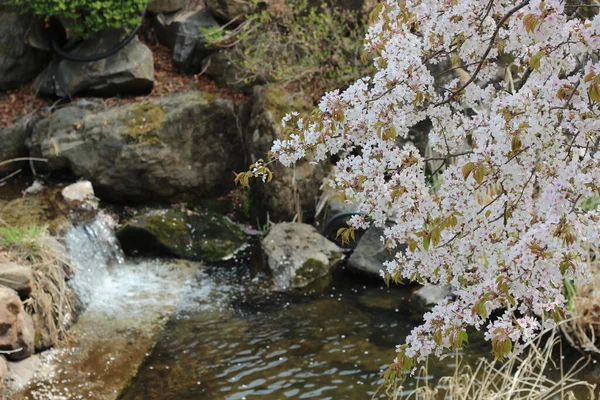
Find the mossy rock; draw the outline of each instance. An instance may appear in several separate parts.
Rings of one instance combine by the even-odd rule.
[[[33,227],[47,226],[54,233],[59,233],[70,225],[69,220],[57,199],[60,189],[46,189],[39,193],[34,195],[28,195],[8,201],[0,201],[0,219],[11,227]]]
[[[151,211],[135,217],[125,223],[123,227],[117,232],[117,236],[125,252],[131,254],[156,255],[173,255],[187,260],[214,262],[222,259],[230,255],[245,243],[246,237],[241,228],[224,217],[207,211],[195,211],[183,209],[168,209]]]
[[[342,251],[338,246],[324,237],[311,225],[297,223],[281,223],[273,226],[266,237],[261,242],[273,279],[273,289],[279,291],[321,291],[326,288],[333,270],[338,264],[342,257]]]
[[[165,111],[157,104],[150,102],[137,104],[131,108],[127,116],[128,117],[124,122],[128,129],[123,134],[129,142],[148,144],[158,144],[161,142],[159,134],[165,120]]]

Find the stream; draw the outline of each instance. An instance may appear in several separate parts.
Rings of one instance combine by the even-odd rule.
[[[181,310],[169,321],[156,346],[143,365],[133,383],[119,399],[125,400],[246,399],[369,399],[383,382],[380,378],[381,371],[393,360],[395,347],[421,319],[420,309],[406,287],[389,289],[382,284],[366,280],[343,270],[338,272],[328,290],[320,294],[298,296],[270,293],[259,275],[254,277],[242,258],[235,266],[208,267],[197,273],[193,293]],[[454,358],[430,364],[431,379],[452,372]],[[469,362],[488,351],[486,344],[472,342],[464,356]],[[407,390],[414,388],[416,380],[407,383]]]
[[[49,373],[41,377],[18,399],[161,400],[321,399],[325,400],[388,399],[384,392],[375,393],[382,384],[381,373],[394,358],[396,345],[402,342],[411,329],[420,323],[425,308],[407,286],[387,287],[381,282],[356,275],[342,267],[338,268],[328,288],[320,293],[286,294],[270,291],[270,278],[260,266],[261,254],[256,241],[232,259],[214,266],[166,259],[127,258],[123,255],[109,227],[97,220],[90,225],[74,228],[67,237],[67,245],[78,272],[71,283],[87,307],[73,330],[79,341],[55,354],[50,362]],[[403,391],[409,394],[424,378],[434,386],[439,378],[454,373],[455,358],[450,357],[440,361],[432,357],[429,361],[429,376],[408,378]],[[474,366],[478,358],[489,355],[489,344],[481,339],[481,335],[470,334],[470,343],[462,352],[463,362]]]

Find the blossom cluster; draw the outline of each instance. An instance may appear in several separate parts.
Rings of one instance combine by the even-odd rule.
[[[385,278],[453,286],[455,298],[445,300],[424,316],[424,323],[413,330],[399,350],[396,368],[401,369],[432,354],[442,356],[466,341],[466,328],[484,329],[496,355],[502,358],[517,351],[542,328],[568,313],[564,282],[580,284],[589,279],[586,261],[588,244],[598,242],[600,213],[580,208],[581,201],[597,195],[600,189],[600,125],[599,114],[600,92],[600,15],[583,16],[578,2],[559,0],[485,0],[385,0],[374,10],[365,43],[365,59],[370,58],[377,68],[373,76],[362,78],[346,89],[327,93],[312,116],[287,115],[283,122],[288,136],[274,143],[271,153],[286,166],[311,153],[316,162],[336,153],[340,157],[331,185],[367,215],[352,219],[353,230],[394,220],[396,224],[385,228],[383,240],[390,251],[405,243],[409,247],[385,265]],[[437,156],[427,158],[406,140],[411,126],[430,120],[429,145]],[[427,168],[435,160],[441,167]]]

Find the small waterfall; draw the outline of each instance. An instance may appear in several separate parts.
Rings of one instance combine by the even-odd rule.
[[[71,228],[66,237],[66,245],[76,270],[73,278],[69,283],[85,306],[89,305],[97,285],[105,280],[112,266],[123,264],[125,258],[117,239],[107,222],[102,218],[97,217],[93,222]]]

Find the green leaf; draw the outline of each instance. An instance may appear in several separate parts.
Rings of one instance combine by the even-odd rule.
[[[478,184],[481,184],[487,173],[487,170],[485,166],[486,165],[480,164],[477,168],[474,174],[474,178]]]
[[[538,51],[537,53],[530,58],[529,63],[530,67],[535,70],[539,72],[539,70],[541,63],[541,59],[544,55],[543,51]]]
[[[600,84],[594,81],[590,86],[588,90],[588,92],[590,99],[591,100],[595,102],[600,102]]]

